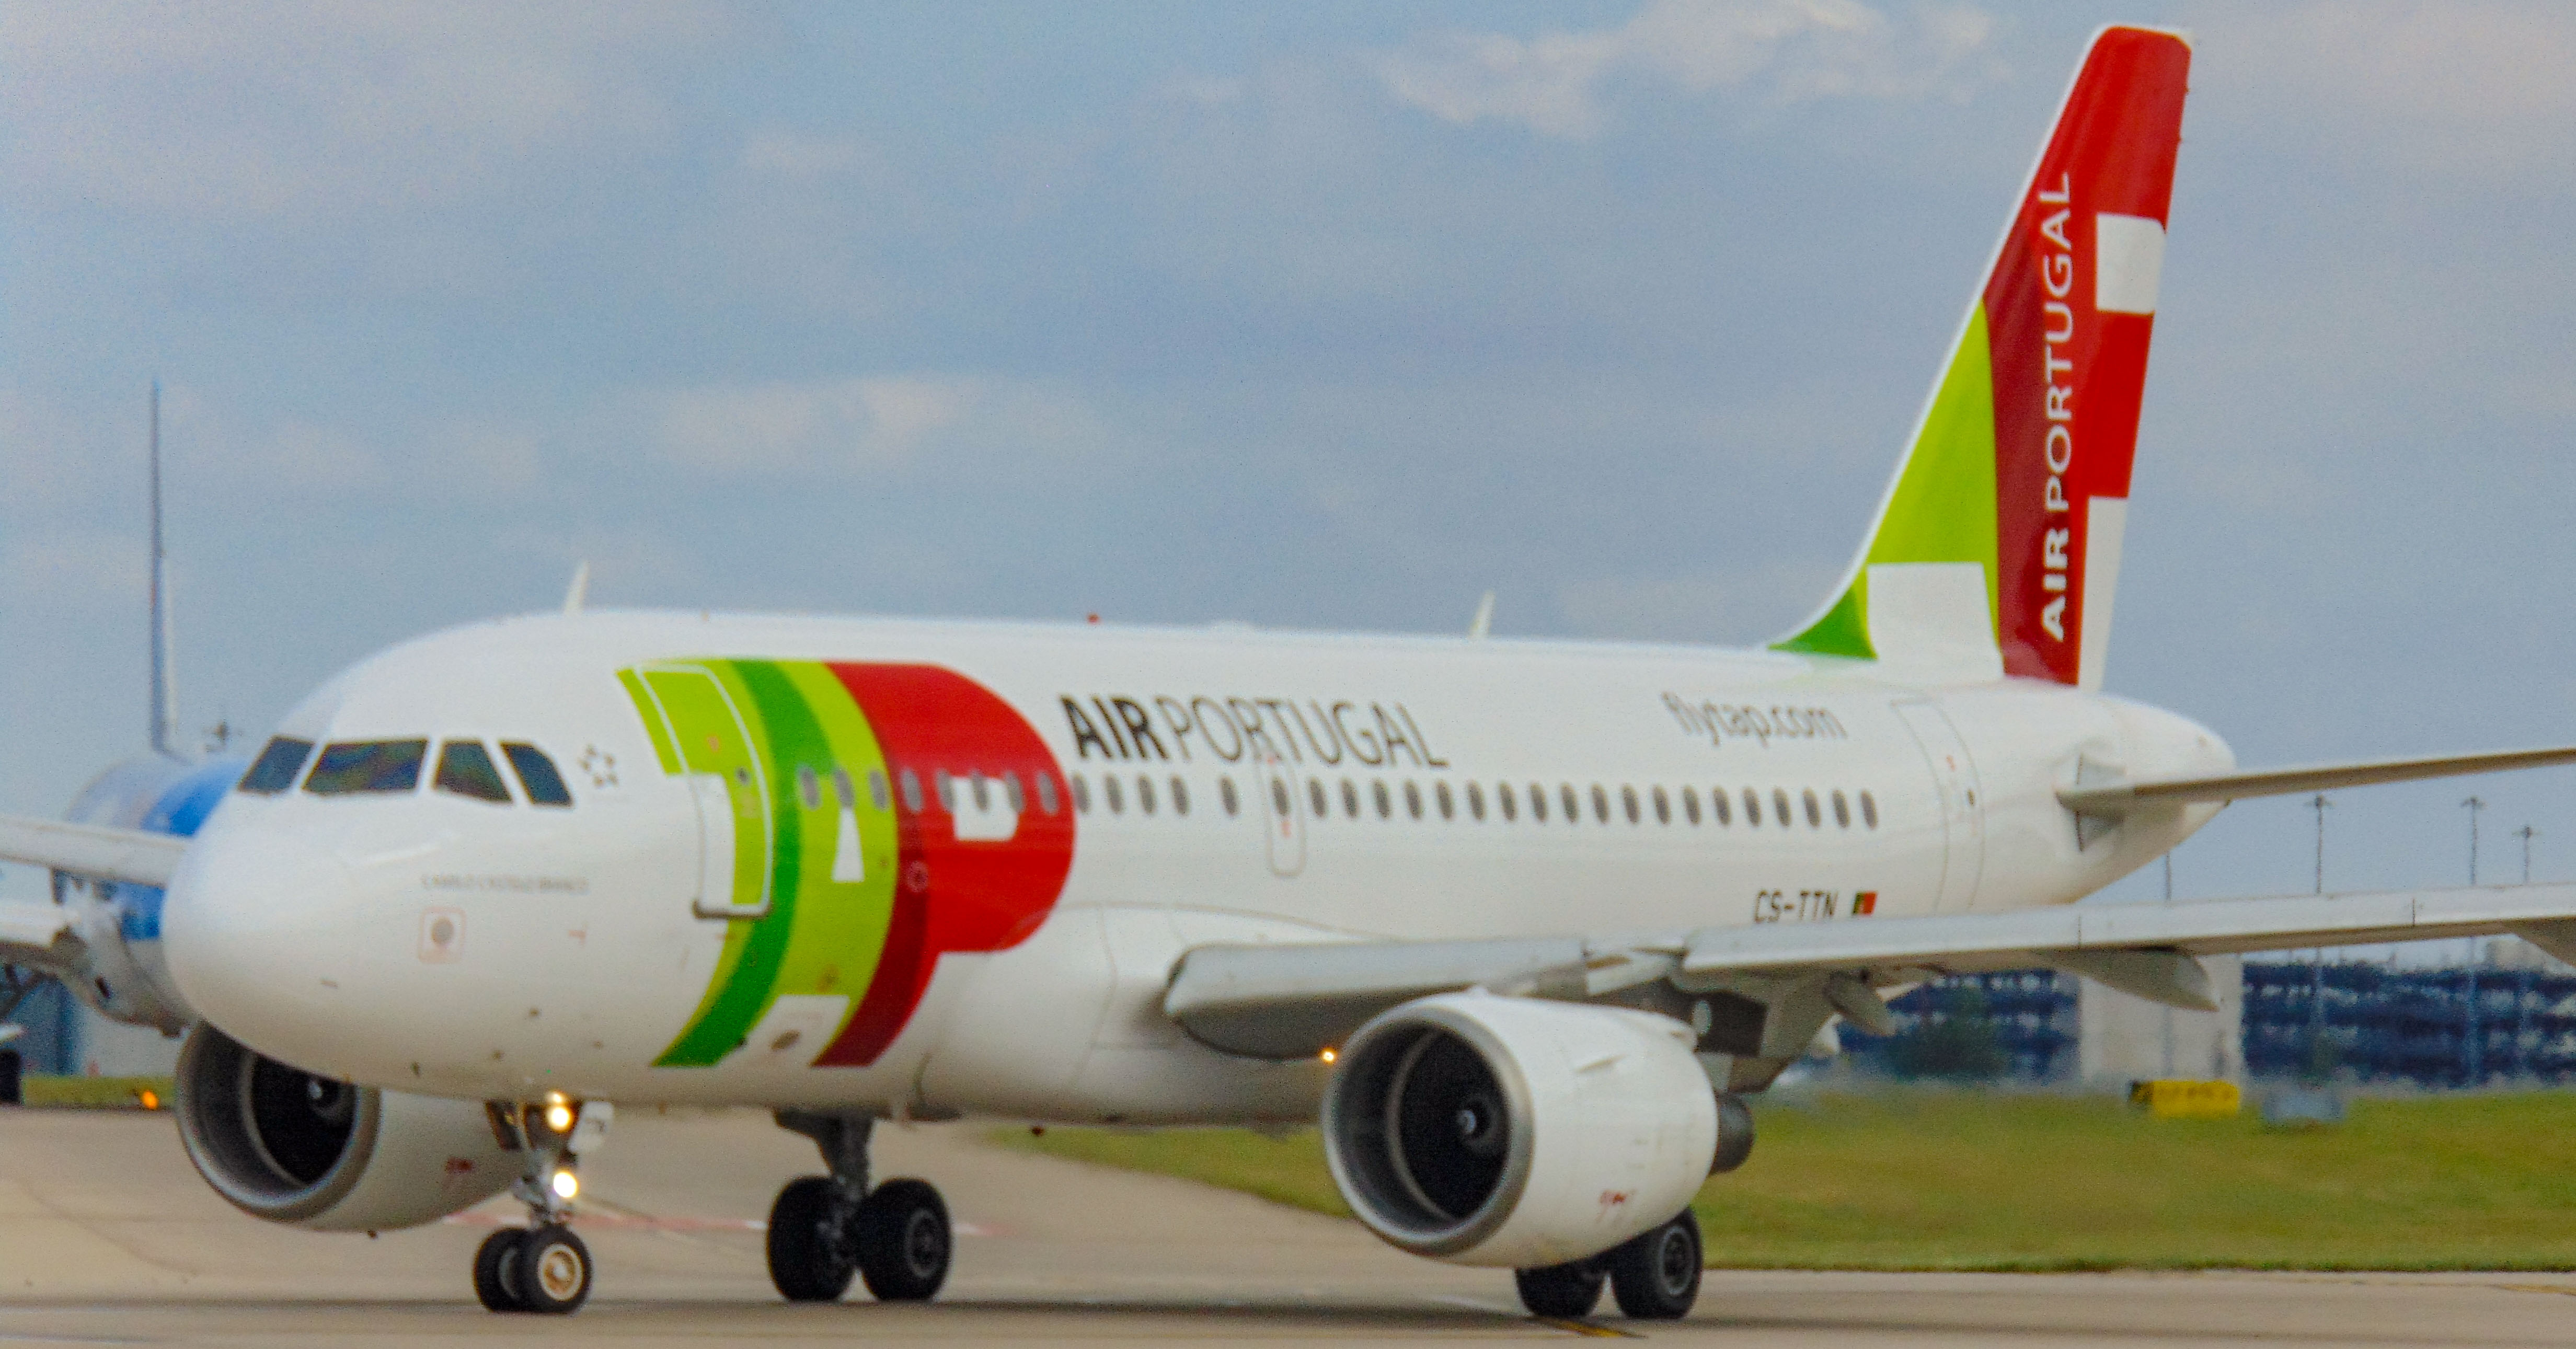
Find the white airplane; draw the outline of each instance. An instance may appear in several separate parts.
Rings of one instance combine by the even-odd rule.
[[[190,1032],[174,1100],[188,1153],[213,1188],[256,1218],[332,1231],[420,1224],[512,1189],[531,1214],[478,1252],[473,1285],[493,1310],[571,1311],[588,1295],[592,1261],[571,1227],[580,1172],[619,1101],[761,1106],[817,1143],[827,1170],[779,1193],[766,1237],[772,1279],[788,1299],[932,1297],[950,1269],[951,1226],[930,1184],[870,1177],[872,1123],[970,1116],[1102,1124],[1320,1124],[1336,1184],[1363,1224],[1409,1253],[1513,1271],[1534,1313],[1587,1316],[1608,1284],[1631,1317],[1679,1317],[1696,1298],[1703,1252],[1688,1200],[1752,1146],[1742,1095],[1764,1089],[1837,1016],[1884,1031],[1887,990],[1948,972],[2048,965],[2176,1006],[2211,1006],[2200,954],[2508,932],[2576,957],[2576,886],[2068,908],[2172,847],[2233,798],[2576,760],[2569,748],[2244,773],[2209,728],[2099,692],[2190,48],[2178,34],[2111,27],[2091,42],[1858,559],[1811,623],[1766,649],[578,610],[465,627],[397,646],[342,672],[295,707],[238,781],[154,770],[120,800],[192,803],[0,823],[0,854],[55,869],[59,903],[5,916],[0,957],[61,973],[106,1010]]]

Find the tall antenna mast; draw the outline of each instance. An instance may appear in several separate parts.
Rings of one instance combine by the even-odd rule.
[[[174,758],[181,757],[173,744],[177,717],[175,693],[170,667],[170,630],[163,529],[162,471],[160,445],[160,387],[156,377],[151,388],[149,460],[150,746],[155,753]]]

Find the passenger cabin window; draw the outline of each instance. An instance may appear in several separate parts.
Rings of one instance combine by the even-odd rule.
[[[1698,795],[1695,788],[1685,786],[1679,790],[1684,814],[1688,823],[1695,826],[1700,824],[1702,818]]]
[[[470,740],[449,740],[442,745],[432,783],[437,790],[482,801],[506,804],[512,799],[497,766],[482,742]]]
[[[1312,815],[1317,818],[1326,818],[1329,813],[1329,801],[1327,791],[1321,779],[1309,778],[1307,783],[1309,802]]]
[[[407,793],[416,789],[428,746],[425,739],[333,743],[324,748],[303,788],[312,794]]]
[[[1820,828],[1822,821],[1818,796],[1813,789],[1804,789],[1802,793],[1804,812],[1807,821],[1811,828]]]
[[[503,742],[501,748],[516,773],[530,803],[537,806],[570,807],[574,802],[553,761],[534,745],[522,742]]]
[[[1711,789],[1709,797],[1712,818],[1719,826],[1732,826],[1730,797],[1723,787]]]
[[[1794,823],[1790,801],[1785,789],[1774,787],[1771,800],[1774,821],[1785,829]]]
[[[890,800],[886,780],[882,771],[877,769],[869,769],[867,776],[871,804],[875,810],[882,812],[890,809]]]
[[[1471,818],[1480,822],[1485,819],[1486,809],[1484,795],[1480,784],[1471,781],[1465,788],[1466,801]]]
[[[1239,808],[1239,792],[1232,777],[1220,777],[1219,782],[1219,791],[1220,803],[1226,814],[1230,817],[1237,815]]]
[[[1497,783],[1495,791],[1495,799],[1502,818],[1508,823],[1516,820],[1516,801],[1512,786],[1507,783]]]
[[[924,808],[924,797],[919,779],[913,769],[906,767],[898,771],[897,784],[904,806],[909,811],[918,815]]]
[[[1140,810],[1146,814],[1153,814],[1157,808],[1156,795],[1152,779],[1148,776],[1140,774],[1136,781],[1137,794]]]
[[[1542,784],[1531,783],[1528,795],[1530,814],[1534,822],[1545,823],[1548,813],[1548,796]]]
[[[1059,804],[1053,778],[1049,774],[1042,772],[1034,777],[1036,793],[1041,811],[1045,815],[1051,817],[1058,813]]]
[[[1186,816],[1190,808],[1188,791],[1184,779],[1175,774],[1170,780],[1170,794],[1173,811],[1177,815]]]
[[[293,784],[295,778],[313,751],[313,742],[279,735],[268,742],[239,783],[239,790],[254,794],[273,795],[284,791]]]
[[[1860,810],[1865,825],[1871,829],[1876,829],[1879,823],[1878,812],[1873,795],[1866,789],[1859,793]]]
[[[1758,827],[1761,822],[1761,811],[1759,794],[1753,788],[1743,788],[1742,799],[1746,821],[1749,827]]]
[[[1847,795],[1840,789],[1835,789],[1831,796],[1833,811],[1838,827],[1847,829],[1851,823],[1851,813]]]
[[[809,811],[819,809],[821,801],[819,776],[810,765],[799,764],[795,774],[798,798],[803,809]],[[441,772],[443,777],[445,766],[444,757],[442,757]]]
[[[1661,786],[1655,786],[1651,793],[1655,814],[1659,824],[1670,824],[1672,817],[1670,800],[1665,788]],[[1696,809],[1691,812],[1696,819]]]
[[[1122,789],[1119,779],[1114,776],[1104,775],[1102,786],[1107,804],[1111,813],[1123,813],[1124,803]]]
[[[1560,797],[1565,821],[1570,824],[1579,823],[1581,812],[1576,790],[1571,783],[1561,783],[1560,788]]]
[[[1087,779],[1077,773],[1069,778],[1069,785],[1075,809],[1080,813],[1087,814],[1091,811],[1090,796]]]
[[[1346,818],[1357,820],[1360,812],[1359,796],[1355,785],[1351,779],[1345,778],[1340,781],[1339,793]]]
[[[1454,818],[1455,805],[1452,791],[1448,783],[1444,781],[1434,784],[1434,796],[1441,819],[1448,820]]]

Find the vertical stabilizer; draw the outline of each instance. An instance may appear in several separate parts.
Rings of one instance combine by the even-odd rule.
[[[166,560],[163,542],[163,508],[160,439],[160,387],[156,378],[151,386],[149,453],[149,606],[150,638],[149,741],[152,751],[171,758],[182,757],[175,745],[176,697],[171,668],[169,599],[166,582]]]
[[[2113,26],[2097,32],[2082,61],[1860,554],[1831,601],[1777,649],[2033,677],[2095,689],[2102,678],[2190,57],[2188,39],[2167,31]]]

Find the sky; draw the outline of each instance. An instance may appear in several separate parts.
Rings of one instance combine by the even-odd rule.
[[[259,735],[312,685],[381,646],[458,621],[552,607],[586,558],[594,604],[1452,632],[1495,590],[1497,633],[1747,644],[1778,636],[1821,601],[1856,546],[2088,31],[2111,19],[2190,28],[2196,47],[2107,686],[2213,725],[2249,766],[2576,741],[2576,641],[2566,509],[2576,472],[2576,9],[2558,5],[1912,4],[1827,0],[1248,5],[157,4],[13,2],[0,18],[0,771],[0,811],[54,813],[102,766],[141,749],[145,715],[143,468],[148,387],[161,380],[182,724]],[[2467,795],[2484,798],[2482,876],[2518,878],[2527,824],[2535,878],[2576,877],[2576,770],[2341,792],[2326,819],[2330,889],[2459,883],[2469,863]],[[2183,897],[2306,891],[2314,880],[2313,812],[2284,800],[2239,804],[2173,857]],[[2109,897],[2161,894],[2155,867]]]

